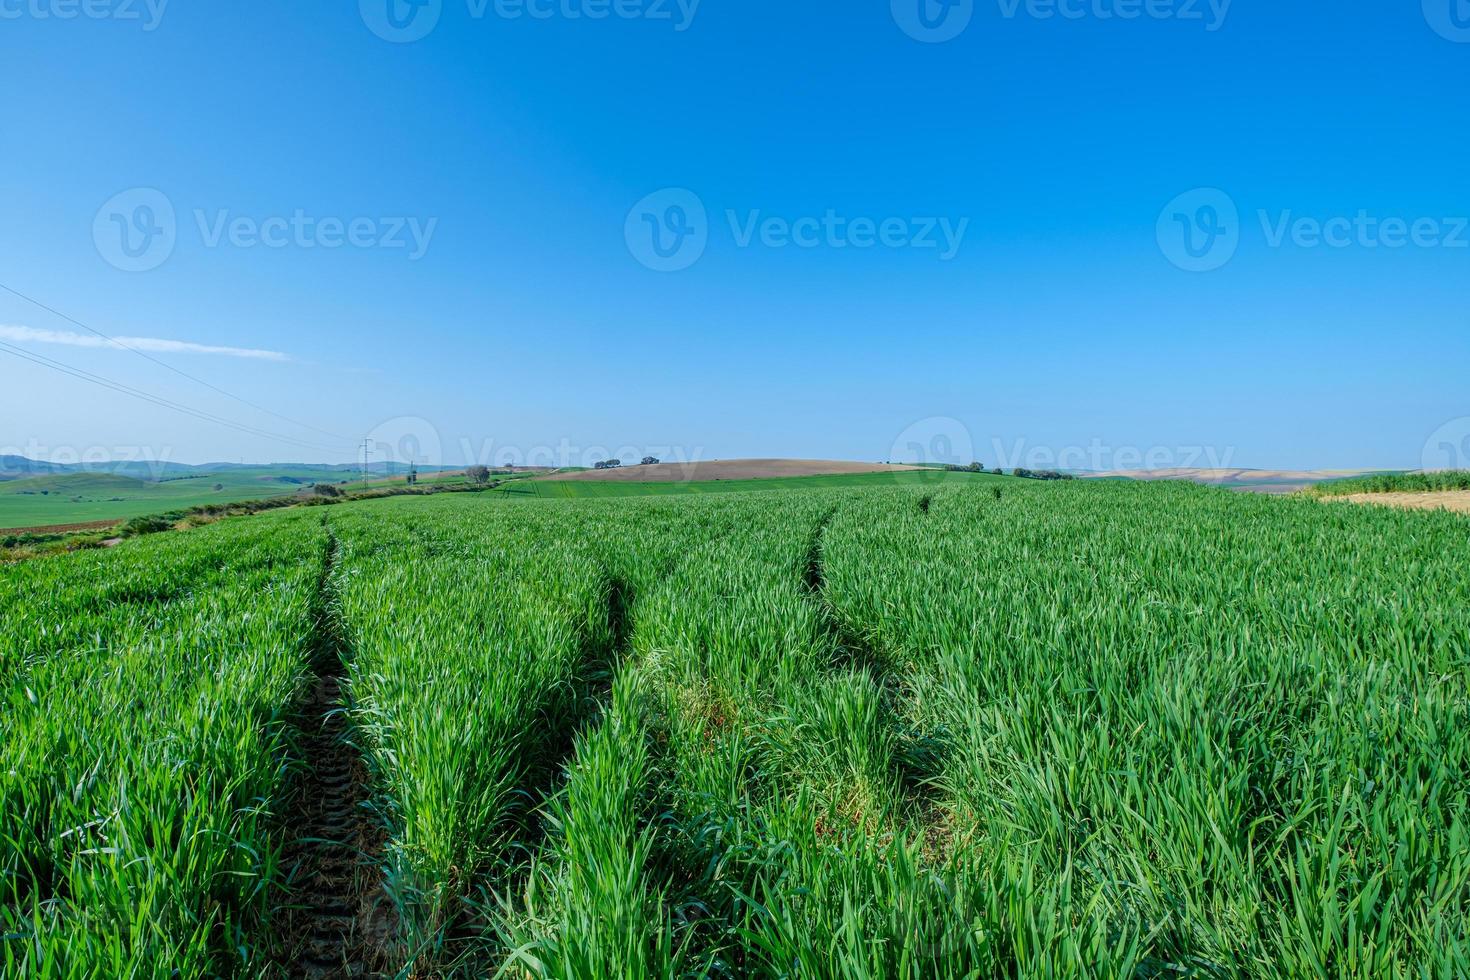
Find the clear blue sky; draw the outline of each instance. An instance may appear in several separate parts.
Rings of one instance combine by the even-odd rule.
[[[257,411],[124,350],[78,346],[79,326],[0,292],[0,341],[313,448],[223,428],[0,354],[0,452],[146,448],[178,460],[350,460],[364,435],[428,430],[444,463],[505,449],[658,447],[667,455],[898,458],[894,445],[965,442],[991,466],[1013,452],[1091,446],[1112,453],[1206,447],[1233,466],[1417,467],[1435,431],[1470,434],[1470,242],[1466,164],[1470,152],[1470,12],[1408,2],[1341,6],[1237,0],[1224,11],[1197,0],[1061,0],[1068,17],[1004,0],[924,10],[946,42],[925,44],[916,0],[806,3],[710,0],[574,0],[536,0],[536,17],[491,0],[438,0],[419,12],[397,0],[398,22],[426,37],[392,42],[385,0],[331,3],[93,0],[93,16],[64,17],[80,0],[0,0],[0,282],[108,335],[138,338],[160,361],[341,440]],[[634,204],[669,187],[688,190],[704,211],[697,262],[661,272],[636,236],[646,220],[675,221],[668,195]],[[170,249],[156,268],[127,272],[120,234],[149,224],[135,188],[155,188],[175,213]],[[1349,219],[1424,219],[1419,242],[1390,249],[1372,229],[1318,245],[1298,223],[1273,245],[1280,221]],[[297,212],[309,219],[364,219],[362,242],[378,241],[412,217],[427,247],[322,247],[323,231],[283,232]],[[774,248],[782,229],[750,222],[825,218],[892,220],[894,242],[862,247],[845,230]],[[958,249],[898,247],[931,219],[965,230]],[[1226,229],[1200,272],[1168,231]],[[176,349],[160,341],[276,352],[281,358]],[[1200,188],[1221,190],[1240,218],[1202,211],[1220,195],[1177,197]],[[265,222],[282,247],[255,244],[249,229]],[[220,222],[247,219],[235,242]]]

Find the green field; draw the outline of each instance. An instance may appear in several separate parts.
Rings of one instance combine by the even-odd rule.
[[[496,489],[498,493],[547,499],[574,499],[705,494],[774,490],[809,490],[848,488],[931,487],[943,485],[979,485],[1007,479],[995,475],[934,470],[927,472],[912,471],[762,479],[672,482],[628,482],[612,480],[567,480],[541,479],[522,481]]]
[[[1470,570],[1465,517],[1252,496],[1182,484],[1029,481],[962,476],[938,482],[783,491],[551,501],[509,493],[402,498],[265,514],[0,569],[0,971],[6,976],[273,976],[336,960],[387,976],[880,978],[1459,977],[1470,975]]]
[[[0,531],[122,520],[209,505],[268,499],[295,494],[319,481],[341,485],[345,491],[404,487],[405,476],[370,475],[366,483],[351,473],[310,467],[262,466],[153,481],[100,473],[83,473],[0,481]],[[416,484],[421,487],[460,486],[468,482],[461,471],[422,472]],[[492,480],[510,482],[526,479],[531,473],[493,475]]]
[[[103,474],[83,474],[47,476],[0,482],[0,529],[37,527],[117,520],[210,504],[269,498],[296,493],[306,482],[288,471],[266,476],[224,473],[154,482]]]

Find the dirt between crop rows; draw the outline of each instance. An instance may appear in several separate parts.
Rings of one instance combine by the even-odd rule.
[[[378,977],[383,969],[386,949],[396,931],[395,908],[384,889],[380,861],[382,833],[365,809],[370,779],[365,762],[351,742],[343,695],[348,667],[343,659],[349,651],[333,614],[335,595],[332,572],[338,549],[331,532],[319,587],[319,616],[313,656],[311,687],[301,711],[299,750],[305,771],[287,818],[294,838],[285,855],[291,871],[291,903],[286,925],[283,974],[308,980]]]
[[[120,523],[117,519],[98,521],[66,524],[12,528],[0,528],[0,534],[18,535],[23,534],[56,534],[109,528]]]
[[[288,860],[295,865],[293,909],[288,921],[291,949],[285,965],[288,977],[316,979],[379,976],[381,951],[394,929],[391,905],[381,886],[381,876],[370,857],[378,842],[362,807],[368,777],[361,760],[345,741],[345,725],[341,708],[341,677],[329,674],[317,678],[306,710],[317,726],[305,726],[303,751],[310,769],[291,821],[301,836],[288,852]]]

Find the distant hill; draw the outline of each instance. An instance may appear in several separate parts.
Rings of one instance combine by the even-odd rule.
[[[534,479],[598,482],[703,482],[905,472],[917,468],[912,466],[846,461],[795,459],[737,459],[622,466],[618,468],[553,474]]]
[[[124,493],[136,493],[145,491],[156,484],[126,476],[101,473],[61,473],[29,477],[7,481],[0,491],[6,494],[80,494],[95,495],[107,492]]]
[[[73,468],[64,465],[32,460],[22,456],[10,455],[0,455],[0,480],[11,480],[34,476],[68,472]]]

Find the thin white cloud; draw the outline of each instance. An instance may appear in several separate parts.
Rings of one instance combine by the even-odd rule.
[[[101,336],[0,324],[0,339],[88,348],[122,349],[121,345],[135,350],[156,353],[179,353],[212,355],[282,362],[290,360],[287,355],[277,351],[209,345],[177,340],[141,337],[116,337],[116,343]]]

